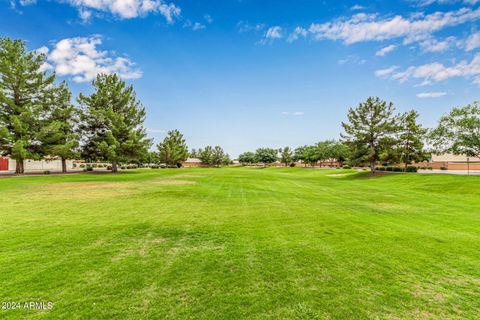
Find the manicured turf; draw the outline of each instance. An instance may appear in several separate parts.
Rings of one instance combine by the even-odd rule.
[[[53,310],[0,310],[0,318],[65,319],[237,319],[241,318],[264,319],[363,319],[367,318],[388,319],[475,319],[480,315],[480,177],[437,175],[396,174],[374,177],[347,170],[229,168],[217,169],[141,170],[118,174],[85,174],[62,176],[0,178],[0,301],[54,301]]]

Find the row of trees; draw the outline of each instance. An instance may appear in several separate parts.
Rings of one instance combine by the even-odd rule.
[[[152,141],[146,137],[146,131],[143,125],[146,114],[132,87],[127,85],[116,75],[99,75],[93,82],[94,93],[90,95],[80,94],[77,100],[79,106],[74,106],[71,101],[72,95],[66,83],[57,84],[55,74],[44,71],[43,66],[47,62],[45,55],[34,52],[28,52],[23,41],[0,37],[0,154],[5,154],[16,160],[16,173],[24,173],[24,159],[39,159],[47,156],[61,158],[63,171],[66,171],[66,159],[80,157],[86,159],[112,162],[112,170],[116,172],[118,163],[124,161],[137,161],[146,155]]]
[[[287,166],[299,161],[304,162],[302,163],[313,165],[320,162],[333,164],[334,160],[342,163],[348,159],[349,155],[349,148],[344,143],[333,140],[327,140],[318,143],[312,146],[303,146],[299,147],[294,150],[288,147],[278,149],[266,148],[260,148],[253,152],[246,152],[241,154],[238,159],[241,164],[255,164],[259,163],[266,164],[273,163],[278,161]]]

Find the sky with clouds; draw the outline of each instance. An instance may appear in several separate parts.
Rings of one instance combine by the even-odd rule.
[[[433,126],[439,117],[453,106],[464,105],[480,98],[480,0],[433,0],[345,1],[203,0],[0,0],[0,36],[25,39],[30,50],[37,50],[47,55],[48,62],[43,69],[56,72],[60,79],[68,81],[74,94],[91,91],[90,83],[98,73],[117,73],[134,87],[148,114],[146,125],[157,143],[165,136],[166,131],[177,128],[184,133],[190,147],[198,148],[207,145],[222,145],[232,156],[263,146],[275,147],[304,145],[328,138],[338,138],[349,107],[354,107],[372,94],[394,103],[399,112],[415,109],[421,113],[421,122],[428,127]]]

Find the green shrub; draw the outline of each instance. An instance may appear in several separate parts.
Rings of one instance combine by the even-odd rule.
[[[347,165],[345,165],[344,164],[343,169],[351,169],[351,166]]]
[[[50,172],[52,171],[47,170],[46,169],[43,173],[47,175],[52,173]]]
[[[439,168],[441,169],[439,170],[448,170],[448,168],[443,166]]]
[[[107,166],[107,170],[112,170],[112,166]]]
[[[80,164],[80,168],[85,168],[85,164]]]
[[[407,166],[406,168],[406,172],[417,172],[418,170],[419,169],[415,166]]]
[[[86,168],[86,171],[93,171],[93,167],[89,166]]]

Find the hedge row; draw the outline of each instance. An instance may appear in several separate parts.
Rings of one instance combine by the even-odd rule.
[[[418,170],[419,169],[415,166],[400,167],[394,166],[382,166],[380,167],[376,167],[376,170],[379,171],[398,172],[417,172]]]

